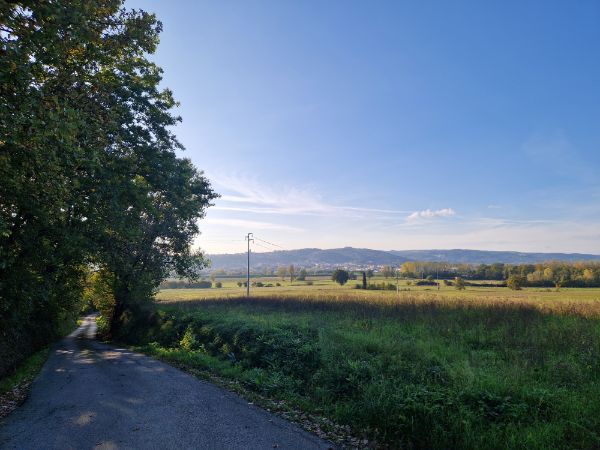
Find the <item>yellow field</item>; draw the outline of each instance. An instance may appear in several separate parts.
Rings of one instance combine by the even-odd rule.
[[[534,305],[541,309],[559,312],[571,312],[588,316],[600,316],[600,288],[563,288],[559,290],[539,288],[524,288],[518,292],[505,287],[482,287],[468,286],[464,291],[458,291],[454,287],[441,284],[439,290],[433,286],[415,286],[403,280],[399,282],[399,292],[354,289],[356,281],[352,280],[344,286],[340,286],[325,277],[310,277],[306,279],[313,285],[308,285],[306,281],[296,281],[292,283],[273,277],[264,277],[251,280],[282,285],[270,287],[251,287],[251,297],[288,297],[339,301],[348,300],[387,303],[401,301],[439,301],[443,303],[488,303],[492,304],[507,303]],[[197,289],[164,289],[157,294],[156,299],[160,302],[187,301],[199,301],[209,299],[239,298],[246,295],[246,287],[237,287],[237,280],[227,279],[216,280],[223,283],[223,288]],[[371,283],[390,282],[395,283],[395,280],[371,279]]]

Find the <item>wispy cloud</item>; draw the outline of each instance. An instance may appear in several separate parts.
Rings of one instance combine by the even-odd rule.
[[[456,215],[456,212],[451,208],[442,208],[444,209],[435,210],[427,209],[411,213],[407,218],[407,221],[415,221],[423,219],[427,220],[428,219],[432,219],[439,218],[448,217]]]
[[[303,229],[296,227],[280,224],[268,222],[245,220],[239,219],[206,218],[202,223],[213,225],[218,225],[237,228],[248,229],[273,230],[296,232],[304,231]]]
[[[243,212],[263,214],[305,215],[328,216],[344,216],[363,217],[367,215],[377,214],[390,216],[407,214],[409,211],[378,208],[371,208],[331,204],[323,200],[321,195],[309,187],[297,187],[281,186],[277,189],[263,184],[254,179],[243,176],[219,175],[210,175],[214,183],[225,191],[212,210]]]

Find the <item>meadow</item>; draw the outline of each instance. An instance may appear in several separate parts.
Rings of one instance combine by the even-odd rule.
[[[252,297],[246,299],[236,280],[222,280],[224,287],[198,290],[175,289],[159,291],[151,326],[137,333],[137,344],[147,352],[193,370],[206,370],[243,385],[244,389],[349,427],[354,434],[368,439],[366,446],[397,448],[598,448],[600,439],[600,289],[527,289],[515,291],[500,287],[469,287],[463,292],[443,285],[440,290],[401,283],[399,292],[355,290],[351,285],[340,287],[323,278],[311,278],[312,286],[298,280],[292,285],[274,279],[261,281],[283,284],[279,287],[251,288]]]

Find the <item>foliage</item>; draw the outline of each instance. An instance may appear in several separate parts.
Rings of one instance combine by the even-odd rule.
[[[206,289],[211,288],[213,284],[212,281],[204,280],[195,281],[171,280],[163,281],[160,285],[160,289]]]
[[[332,280],[336,282],[341,285],[344,285],[349,279],[349,273],[345,270],[342,269],[338,269],[333,272],[332,276]]]
[[[282,266],[281,266],[277,268],[277,276],[284,280],[288,272],[288,270],[286,267]]]
[[[299,273],[298,277],[297,278],[298,281],[305,281],[308,274],[306,270],[307,269],[302,268]]]
[[[0,380],[0,396],[14,387],[24,382],[32,381],[37,375],[47,359],[49,355],[49,348],[44,348],[30,356],[10,375]]]
[[[393,277],[395,272],[393,268],[391,266],[387,265],[383,267],[381,272],[382,272],[383,277],[387,279],[388,278]]]
[[[170,112],[176,104],[169,90],[160,90],[161,70],[146,57],[155,50],[161,25],[151,13],[122,9],[123,0],[79,1],[58,0],[45,2],[16,1],[0,3],[0,55],[0,228],[0,375],[13,368],[22,358],[64,333],[81,309],[81,299],[89,269],[106,271],[115,302],[108,318],[113,335],[126,318],[131,318],[142,302],[151,298],[160,281],[170,272],[191,276],[203,263],[201,256],[190,253],[189,244],[198,231],[197,221],[215,196],[206,180],[188,160],[177,157],[175,151],[181,147],[169,129],[180,120]]]
[[[571,263],[556,261],[550,261],[545,263],[531,264],[506,264],[498,263],[489,265],[485,264],[476,265],[468,264],[454,264],[442,262],[404,262],[401,268],[402,277],[415,278],[422,276],[437,276],[448,279],[458,276],[464,279],[475,280],[507,280],[511,276],[517,276],[522,278],[522,286],[539,287],[600,287],[600,262],[585,262]]]
[[[521,277],[516,275],[510,275],[507,281],[507,285],[510,289],[515,290],[521,290],[523,285],[525,284],[525,280]]]
[[[364,301],[263,297],[208,300],[157,307],[158,320],[154,327],[143,330],[140,343],[158,342],[145,348],[156,355],[195,368],[209,368],[224,376],[239,380],[250,389],[327,416],[375,439],[382,447],[421,448],[593,448],[599,445],[600,405],[588,399],[600,396],[600,331],[597,318],[586,318],[570,314],[551,314],[520,304],[423,301],[408,297],[385,303]],[[189,329],[197,337],[196,350],[186,351],[180,342]]]
[[[454,285],[455,289],[460,290],[464,290],[465,288],[465,284],[464,280],[460,277],[456,277],[454,280]]]

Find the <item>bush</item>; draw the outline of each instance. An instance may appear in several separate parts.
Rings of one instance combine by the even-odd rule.
[[[341,285],[344,285],[350,278],[348,271],[341,269],[337,269],[333,272],[332,276],[332,280],[336,282]]]
[[[215,288],[222,288],[222,283],[221,281],[217,281],[215,284]]]
[[[191,325],[188,325],[182,338],[179,343],[182,348],[189,351],[195,350],[198,346],[198,342],[194,333]]]
[[[202,280],[194,282],[187,281],[181,280],[173,280],[169,281],[163,281],[160,285],[160,289],[205,289],[212,288],[212,282],[207,280]]]
[[[526,281],[523,277],[518,276],[514,275],[511,275],[507,280],[507,286],[512,290],[521,290],[523,285],[525,285]]]

